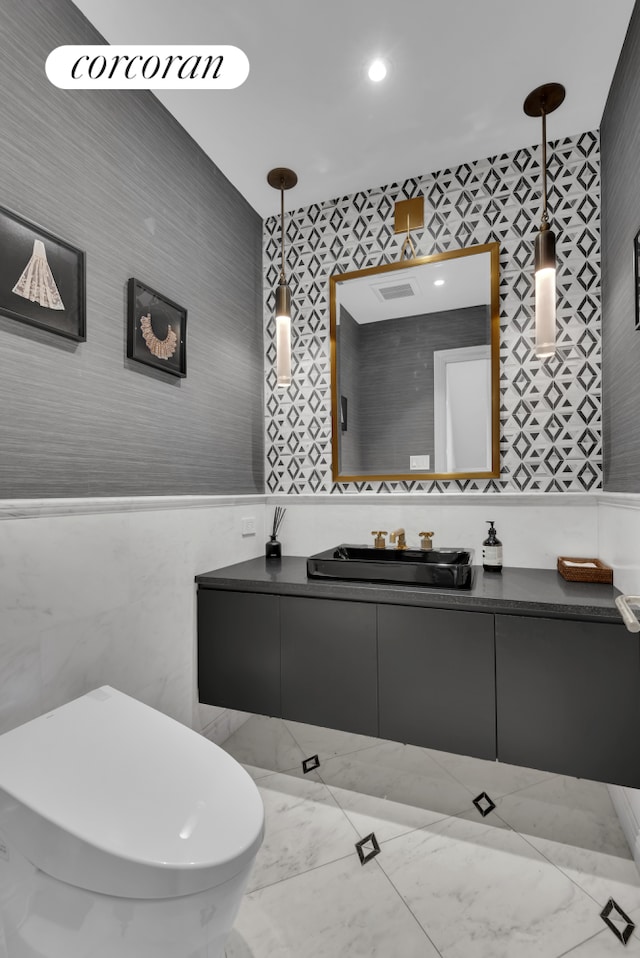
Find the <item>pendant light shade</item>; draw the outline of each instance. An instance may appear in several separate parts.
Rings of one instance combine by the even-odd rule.
[[[560,106],[565,97],[565,89],[561,84],[551,83],[540,87],[530,93],[524,104],[524,111],[528,116],[542,116],[542,161],[543,183],[543,209],[540,229],[535,244],[535,327],[536,331],[535,352],[539,358],[549,358],[555,354],[556,348],[556,238],[550,227],[547,208],[546,172],[547,168],[546,143],[546,116]]]
[[[292,171],[285,168],[275,168],[268,173],[267,180],[272,187],[280,190],[281,196],[281,268],[279,282],[276,292],[275,317],[276,327],[276,365],[277,385],[282,388],[291,384],[291,293],[286,281],[285,270],[284,213],[284,191],[296,185],[298,176]]]
[[[277,385],[283,387],[288,386],[291,382],[291,296],[290,289],[282,280],[276,290],[276,307],[275,311],[276,333],[276,363]]]
[[[548,358],[555,354],[556,326],[556,273],[555,236],[547,223],[543,223],[535,241],[535,353],[540,358]]]

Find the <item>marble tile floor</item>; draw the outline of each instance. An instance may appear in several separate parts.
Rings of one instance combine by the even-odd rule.
[[[640,958],[640,880],[605,785],[254,715],[222,745],[246,767],[259,787],[266,809],[266,835],[226,950],[227,958],[474,958],[604,958],[626,955]],[[612,898],[636,926],[625,946],[599,915]],[[362,865],[355,844],[373,833],[380,850]],[[320,764],[315,771],[303,772],[302,761],[317,754]],[[484,792],[496,807],[483,816],[488,801],[472,802]],[[363,855],[375,850],[371,841],[364,844]],[[614,924],[623,932],[626,923],[618,917]]]

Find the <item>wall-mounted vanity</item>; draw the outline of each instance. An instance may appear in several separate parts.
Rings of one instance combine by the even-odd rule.
[[[489,243],[331,276],[330,293],[333,456],[333,481],[487,478],[499,476],[499,243]]]
[[[478,574],[471,590],[458,590],[392,584],[307,579],[306,558],[286,557],[279,561],[255,559],[198,576],[198,678],[200,702],[222,706],[570,775],[640,788],[640,763],[637,759],[637,730],[640,725],[640,638],[626,630],[615,605],[614,586],[566,581],[553,569],[504,569],[502,576]]]

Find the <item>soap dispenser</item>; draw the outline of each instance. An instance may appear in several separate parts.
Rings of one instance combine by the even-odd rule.
[[[496,531],[494,525],[494,520],[488,521],[490,527],[488,537],[484,540],[482,549],[483,567],[484,571],[502,573],[502,543],[497,537]]]

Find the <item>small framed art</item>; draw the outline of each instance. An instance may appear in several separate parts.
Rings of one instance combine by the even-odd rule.
[[[77,341],[86,340],[85,311],[85,260],[83,252],[45,230],[9,210],[0,207],[0,313],[10,318]]]
[[[128,294],[127,357],[179,377],[186,377],[186,333],[187,311],[166,297],[134,278],[128,280]]]

